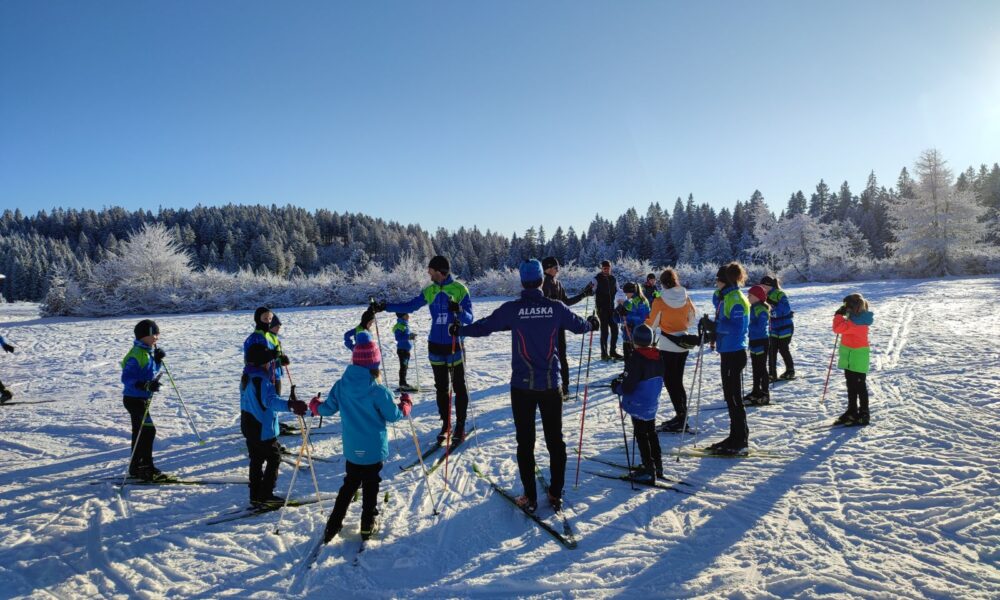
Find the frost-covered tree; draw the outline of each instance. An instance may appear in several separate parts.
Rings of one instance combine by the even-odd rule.
[[[724,227],[719,225],[705,243],[701,258],[706,262],[710,262],[716,264],[723,264],[733,259],[733,251],[729,241],[728,233]]]
[[[771,227],[761,232],[759,245],[753,249],[753,255],[768,262],[774,269],[793,275],[795,279],[810,281],[816,279],[835,279],[843,275],[850,267],[849,263],[854,257],[849,246],[835,236],[832,226],[824,223],[808,215],[799,214],[778,222]]]
[[[963,260],[975,251],[985,232],[979,218],[984,209],[976,203],[975,194],[970,190],[958,191],[953,183],[953,175],[945,160],[935,148],[923,152],[915,165],[917,181],[913,189],[913,197],[903,197],[893,207],[892,216],[897,240],[893,246],[897,256],[915,272],[926,275],[945,275],[961,273]]]

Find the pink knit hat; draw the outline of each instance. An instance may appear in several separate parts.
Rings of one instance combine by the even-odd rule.
[[[352,354],[352,364],[373,370],[379,370],[381,361],[381,354],[378,347],[367,332],[360,332],[356,334],[355,343]]]

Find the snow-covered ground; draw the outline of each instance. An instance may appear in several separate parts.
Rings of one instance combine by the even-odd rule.
[[[0,304],[0,330],[18,350],[0,357],[0,376],[23,403],[0,407],[0,596],[5,597],[435,597],[607,597],[630,593],[637,597],[999,597],[1000,545],[998,421],[1000,412],[1000,279],[980,278],[792,287],[789,292],[796,314],[795,354],[798,379],[775,388],[770,407],[748,409],[752,446],[778,455],[741,460],[683,458],[667,462],[668,475],[692,483],[693,496],[642,488],[584,473],[574,489],[575,458],[571,455],[565,500],[580,542],[576,550],[565,549],[471,473],[473,460],[505,486],[519,491],[508,392],[509,334],[469,341],[469,383],[477,433],[465,450],[452,457],[447,493],[439,470],[431,478],[442,514],[435,517],[420,470],[399,471],[415,454],[405,423],[396,428],[382,486],[391,492],[380,538],[357,556],[357,504],[345,523],[346,536],[329,545],[313,570],[303,575],[294,568],[324,523],[332,503],[287,509],[280,536],[273,533],[279,513],[211,526],[205,520],[246,503],[245,486],[128,487],[122,501],[114,487],[91,481],[123,473],[128,454],[128,419],[121,403],[118,362],[130,346],[135,317],[124,319],[37,319],[35,305]],[[250,313],[157,316],[172,374],[207,444],[199,445],[173,392],[159,394],[152,411],[159,431],[155,451],[159,468],[188,476],[244,476],[246,449],[238,432],[238,387],[242,342],[252,325]],[[838,415],[846,402],[842,373],[835,370],[826,402],[820,400],[832,345],[831,315],[846,292],[863,291],[873,305],[872,427],[834,430],[817,427]],[[281,309],[284,343],[301,396],[327,390],[350,359],[340,337],[362,312],[355,308]],[[604,385],[590,390],[583,453],[624,462],[621,427],[614,398]],[[321,491],[335,493],[343,476],[339,434],[314,437],[315,455],[337,459],[316,467]],[[438,428],[432,393],[418,398],[413,416],[423,444]],[[706,356],[702,409],[720,406],[717,356]],[[725,436],[725,410],[703,410],[698,445]],[[564,409],[565,439],[575,449],[582,403],[571,402]],[[389,314],[379,320],[391,382],[397,369]],[[594,362],[590,379],[604,383],[615,374],[615,366]],[[426,389],[431,375],[420,343],[415,362]],[[296,497],[312,494],[312,479],[305,472],[296,480]],[[427,333],[426,309],[412,320],[414,331]],[[282,464],[278,492],[285,493],[292,468]],[[493,299],[475,304],[480,317],[499,303]],[[339,433],[339,419],[326,420],[323,429]],[[662,434],[664,447],[673,448],[679,436]],[[540,433],[536,456],[548,468]],[[707,291],[693,296],[702,310],[708,303]],[[574,365],[581,338],[570,336]],[[672,414],[664,393],[660,417]],[[602,465],[584,460],[585,470],[605,470]],[[284,444],[297,450],[296,437],[283,437]]]

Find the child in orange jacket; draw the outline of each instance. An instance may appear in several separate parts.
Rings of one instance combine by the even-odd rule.
[[[868,335],[869,329],[873,322],[873,314],[869,309],[868,303],[861,294],[856,293],[845,296],[843,305],[837,310],[833,318],[833,331],[841,336],[839,350],[838,368],[844,369],[848,393],[848,408],[833,424],[838,425],[868,425],[870,420],[868,391],[866,383],[866,375],[869,369],[870,351]]]

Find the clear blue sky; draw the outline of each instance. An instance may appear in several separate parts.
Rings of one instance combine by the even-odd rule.
[[[550,235],[557,224],[584,227],[597,211],[608,218],[656,200],[667,206],[688,193],[721,209],[759,188],[775,210],[798,188],[809,194],[821,176],[835,189],[846,178],[858,193],[872,168],[887,185],[927,147],[938,147],[956,170],[1000,159],[1000,1],[753,2],[246,2],[6,0],[0,4],[0,209],[18,207],[29,213],[56,207],[190,207],[196,204],[272,203],[361,212],[430,228],[472,226],[509,233],[542,223]]]

